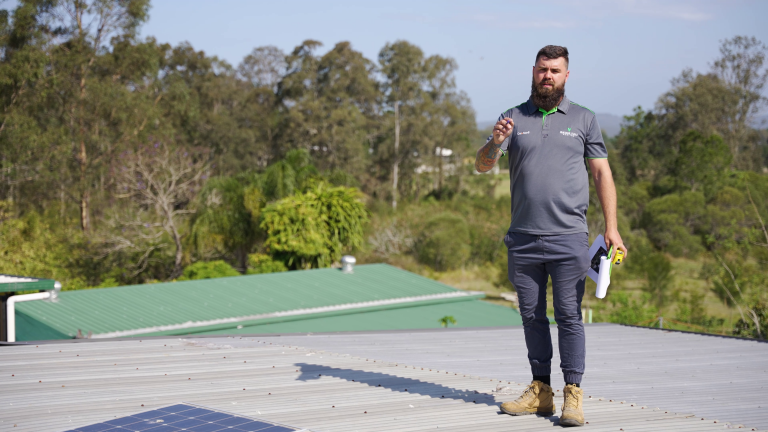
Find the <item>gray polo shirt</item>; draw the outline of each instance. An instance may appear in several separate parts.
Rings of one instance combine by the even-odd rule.
[[[514,131],[502,144],[501,149],[507,153],[509,161],[512,220],[509,231],[538,235],[555,235],[588,232],[586,214],[589,203],[589,184],[586,159],[607,158],[607,152],[595,114],[588,109],[564,97],[559,106],[546,114],[530,100],[501,114],[500,120],[506,117],[514,119]]]

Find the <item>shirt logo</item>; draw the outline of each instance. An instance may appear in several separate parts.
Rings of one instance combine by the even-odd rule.
[[[518,132],[517,136],[518,134],[518,136],[521,135],[530,134],[530,131],[527,131],[523,132]]]
[[[571,128],[568,128],[568,131],[560,131],[561,134],[566,136],[573,137],[578,137],[578,133],[572,132],[570,132]]]

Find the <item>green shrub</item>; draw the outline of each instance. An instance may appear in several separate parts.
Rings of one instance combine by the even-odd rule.
[[[647,295],[640,301],[633,300],[628,293],[621,291],[610,291],[609,289],[607,299],[613,307],[608,317],[609,322],[624,324],[651,326],[657,315],[655,309],[648,305],[650,299]]]
[[[283,272],[288,271],[288,269],[283,262],[275,260],[271,257],[265,254],[256,253],[248,255],[248,263],[249,267],[246,274],[261,274]]]
[[[193,280],[219,278],[234,276],[238,276],[241,274],[225,262],[221,260],[205,262],[197,262],[185,268],[181,276],[178,280],[182,281],[187,280]]]
[[[418,257],[421,262],[430,266],[437,270],[448,270],[460,267],[468,260],[470,253],[470,236],[467,222],[460,216],[449,213],[441,213],[427,221],[417,244],[416,248]]]

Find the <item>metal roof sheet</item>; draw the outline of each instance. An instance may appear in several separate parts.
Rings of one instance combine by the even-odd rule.
[[[45,325],[47,333],[74,336],[78,329],[95,335],[122,336],[124,332],[133,330],[135,334],[186,334],[185,326],[211,330],[236,327],[243,320],[257,321],[271,314],[280,314],[301,309],[337,307],[342,304],[365,308],[367,302],[387,303],[399,299],[406,301],[457,298],[470,294],[406,271],[385,264],[357,265],[354,274],[344,274],[336,269],[324,269],[246,276],[65,292],[61,293],[56,303],[38,301],[23,303],[16,305],[20,323],[17,327],[17,340],[23,340],[25,333]]]
[[[768,343],[750,340],[599,323],[586,325],[586,371],[582,385],[586,395],[603,396],[613,400],[660,408],[674,412],[694,413],[704,418],[745,425],[763,430],[768,429],[768,401],[765,396],[768,384]],[[429,366],[437,369],[458,370],[470,374],[483,374],[510,381],[529,382],[531,378],[522,326],[502,329],[449,329],[441,331],[350,333],[310,336],[286,335],[273,339],[274,343],[297,345],[309,349],[319,349],[382,360]],[[552,373],[553,388],[562,388],[563,380],[558,361],[557,326],[551,326],[554,353]]]
[[[109,341],[74,341],[0,348],[0,430],[47,432],[63,431],[180,402],[189,402],[224,411],[320,431],[417,431],[438,429],[452,431],[550,431],[559,417],[509,416],[499,413],[498,403],[516,398],[525,386],[492,374],[498,370],[499,358],[481,346],[488,345],[492,336],[507,337],[517,330],[441,330],[418,332],[367,333],[369,343],[346,345],[347,350],[375,348],[378,357],[362,357],[288,345],[276,337],[213,337],[194,340],[164,339]],[[609,393],[605,399],[587,398],[583,404],[590,431],[696,431],[723,430],[724,423],[684,413],[611,401]],[[387,346],[375,346],[386,339],[396,356],[432,354],[415,363],[385,361]],[[317,344],[337,340],[332,337],[292,337],[303,343]],[[342,339],[366,340],[365,335],[338,335]],[[500,385],[511,388],[507,395],[493,391]],[[477,357],[490,354],[493,362],[476,362]],[[497,340],[489,345],[507,344],[508,340]],[[431,365],[447,361],[448,368]],[[481,349],[469,357],[467,349]],[[475,375],[467,371],[488,368]],[[508,367],[502,371],[507,376],[511,371]],[[596,328],[588,326],[588,335]]]
[[[439,319],[445,316],[453,316],[457,322],[449,327],[487,327],[521,325],[522,320],[518,312],[512,308],[477,300],[412,306],[406,305],[393,309],[307,319],[285,322],[248,326],[232,329],[193,333],[197,335],[234,334],[299,333],[322,332],[339,332],[346,331],[419,329],[440,328]]]

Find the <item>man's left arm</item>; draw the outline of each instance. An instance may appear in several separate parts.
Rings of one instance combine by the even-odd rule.
[[[617,194],[608,159],[600,159],[588,159],[590,171],[592,174],[599,199],[602,207],[605,220],[605,231],[604,236],[606,244],[609,248],[612,246],[623,251],[626,259],[627,254],[627,250],[618,231],[617,224]]]

